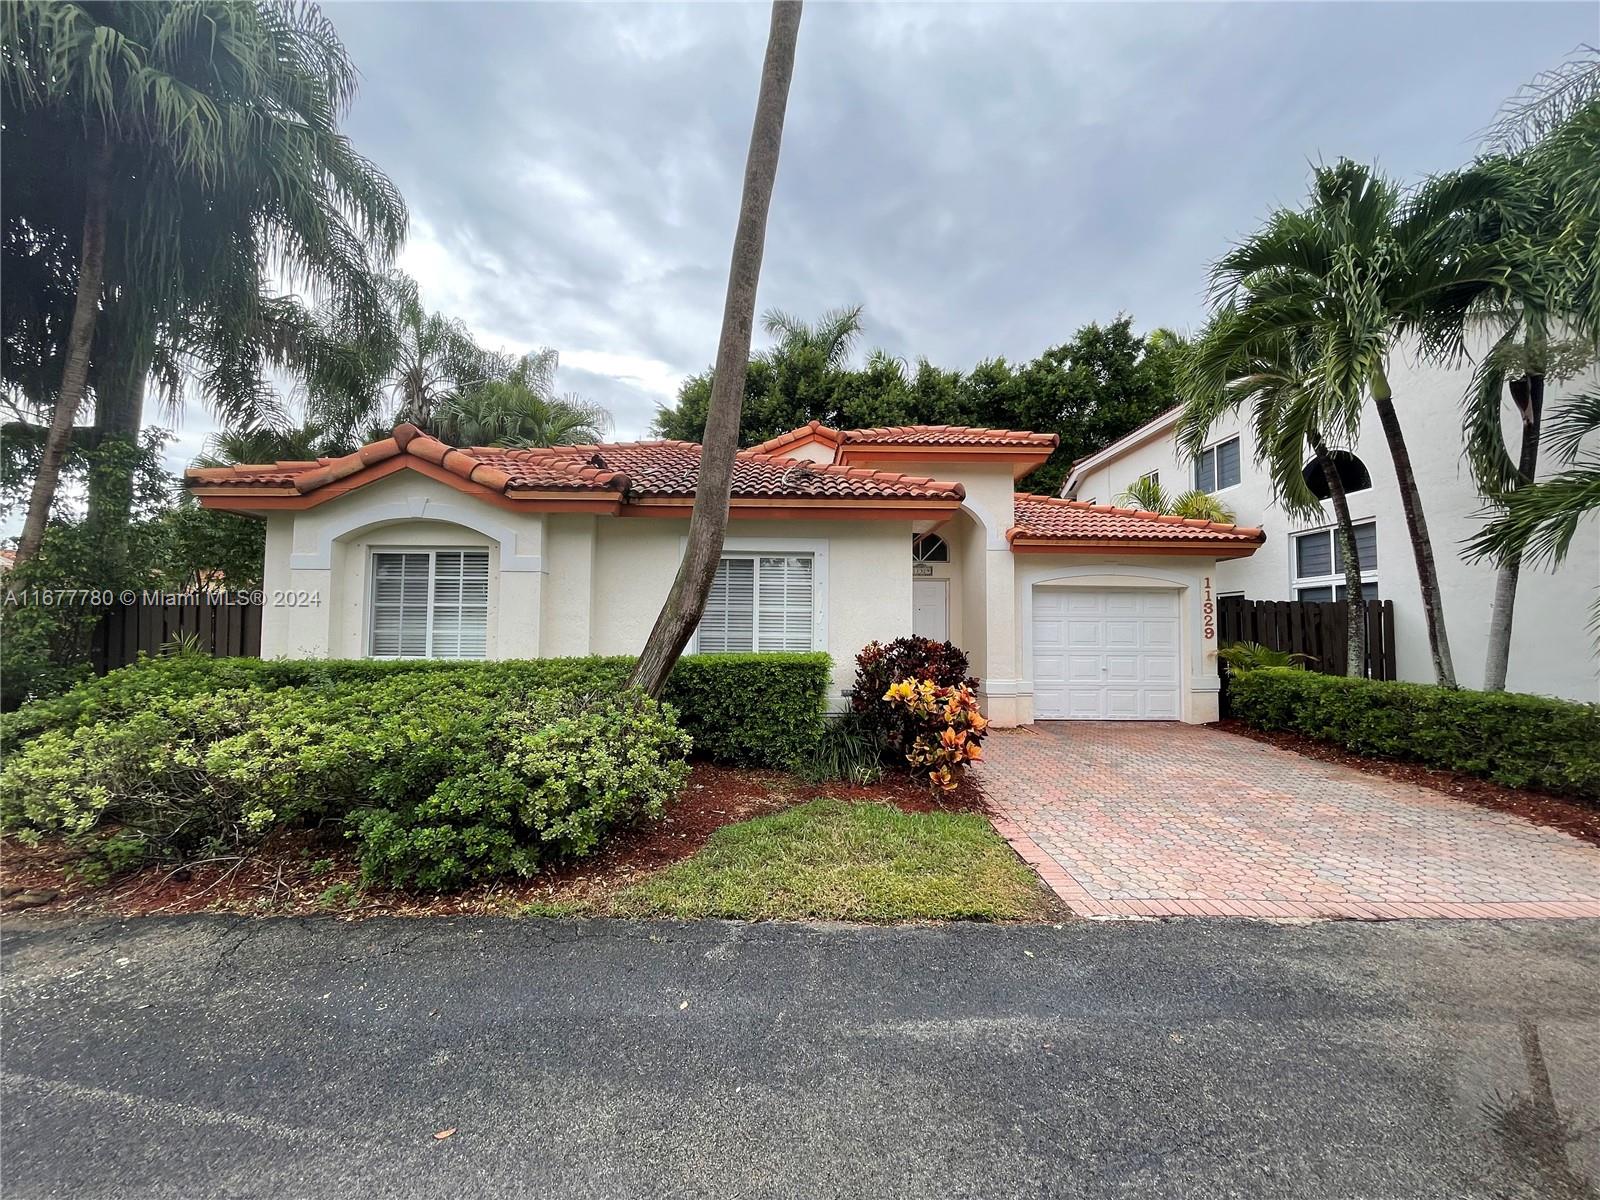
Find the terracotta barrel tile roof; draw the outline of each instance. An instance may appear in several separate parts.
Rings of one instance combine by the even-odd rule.
[[[838,435],[845,444],[881,444],[927,446],[983,446],[1054,447],[1059,444],[1059,435],[1033,432],[945,425],[913,425],[850,430]]]
[[[733,494],[734,498],[860,499],[961,500],[966,494],[962,484],[891,472],[813,463],[748,450],[738,452],[733,469]],[[596,457],[627,472],[631,480],[630,497],[691,497],[697,486],[701,446],[677,440],[550,448],[536,453],[557,457]]]
[[[306,495],[369,470],[384,471],[391,460],[409,457],[514,500],[530,492],[572,491],[633,499],[692,497],[698,480],[701,446],[689,442],[655,441],[529,449],[490,447],[452,448],[410,425],[401,425],[392,437],[367,445],[349,455],[306,462],[242,465],[219,468],[192,468],[185,474],[189,487],[202,494],[251,490],[288,495]],[[734,499],[960,501],[966,493],[960,484],[893,472],[809,463],[743,450],[735,461],[733,488]]]
[[[1096,541],[1103,540],[1205,542],[1229,545],[1258,544],[1264,540],[1262,529],[1154,513],[1145,511],[1037,495],[1017,493],[1015,497],[1016,523],[1006,534],[1009,541],[1025,540]]]
[[[846,430],[836,430],[814,421],[753,447],[751,453],[776,453],[798,444],[825,442],[837,448],[843,445],[867,445],[913,447],[980,447],[1038,449],[1054,449],[1059,443],[1058,435],[1033,432],[945,425],[914,425]]]

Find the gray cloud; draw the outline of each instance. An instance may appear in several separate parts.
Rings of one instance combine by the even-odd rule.
[[[865,304],[869,344],[955,366],[997,354],[1026,359],[1090,321],[1130,311],[1142,327],[1198,321],[1207,263],[1272,207],[1302,195],[1308,160],[1350,153],[1408,178],[1460,163],[1505,96],[1595,34],[1593,5],[812,5],[805,14],[759,303],[809,315],[842,303]],[[406,260],[432,304],[462,317],[490,344],[551,345],[563,352],[562,386],[613,406],[619,435],[638,435],[678,381],[712,357],[767,17],[765,7],[373,3],[329,6],[365,80],[348,128],[357,146],[391,174],[411,202],[415,229]]]

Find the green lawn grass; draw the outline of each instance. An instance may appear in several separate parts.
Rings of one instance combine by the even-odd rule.
[[[688,918],[831,919],[866,921],[973,919],[1039,919],[1049,914],[1049,903],[1039,880],[980,815],[961,813],[909,813],[887,805],[818,800],[777,814],[723,827],[694,856],[659,872],[619,894],[612,909],[616,915]]]

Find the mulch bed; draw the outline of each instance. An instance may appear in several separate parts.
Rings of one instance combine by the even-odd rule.
[[[1220,721],[1218,729],[1322,761],[1345,766],[1398,781],[1426,787],[1487,809],[1511,813],[1539,825],[1560,830],[1600,847],[1600,809],[1574,800],[1536,791],[1512,788],[1460,772],[1397,760],[1367,758],[1338,747],[1294,733],[1256,730],[1235,719]]]
[[[0,909],[144,915],[226,911],[279,915],[428,916],[510,914],[534,906],[604,909],[609,898],[647,874],[696,853],[717,829],[826,796],[851,802],[888,803],[907,811],[983,811],[982,793],[968,780],[950,797],[936,797],[927,786],[904,775],[890,775],[874,786],[812,785],[780,772],[732,769],[696,763],[680,797],[663,818],[616,832],[596,856],[547,870],[531,879],[478,886],[444,896],[425,896],[384,889],[358,890],[359,867],[349,845],[337,831],[299,831],[270,838],[248,858],[144,869],[95,887],[72,875],[73,853],[57,840],[30,847],[5,838],[0,844]]]

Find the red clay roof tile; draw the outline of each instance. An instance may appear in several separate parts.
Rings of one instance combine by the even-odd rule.
[[[1016,524],[1007,532],[1007,540],[1102,540],[1212,542],[1231,544],[1258,544],[1265,539],[1262,529],[1154,513],[1145,511],[1037,495],[1019,493],[1015,495]]]

